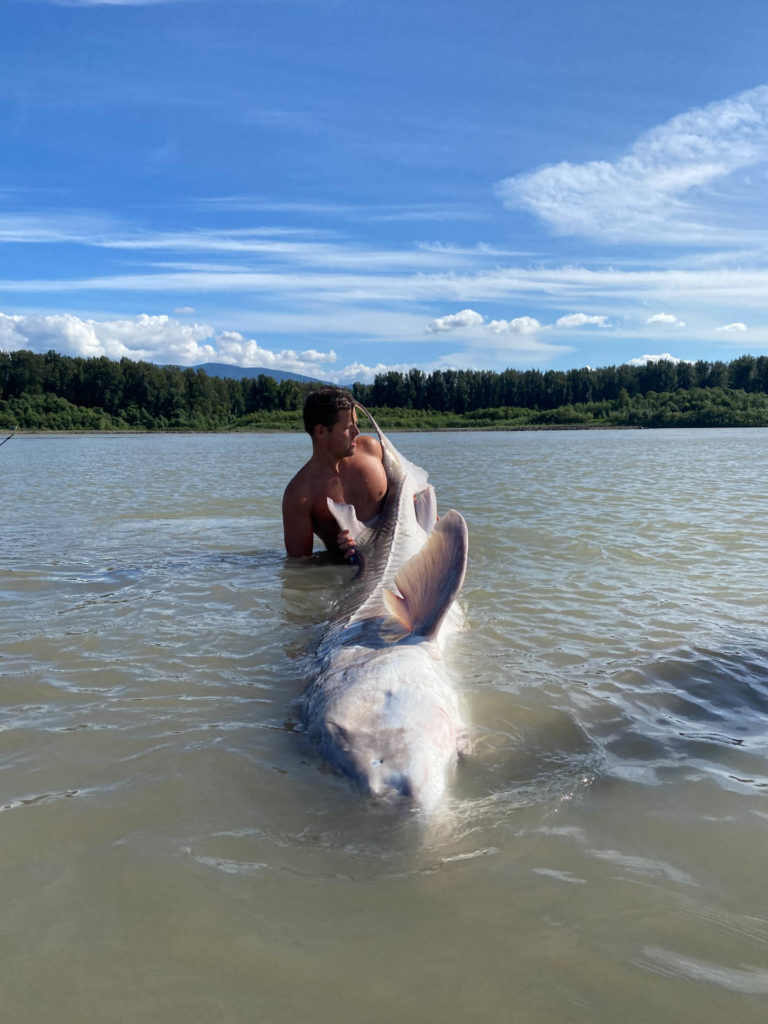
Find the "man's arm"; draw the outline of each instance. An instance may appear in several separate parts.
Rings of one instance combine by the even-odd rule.
[[[284,494],[282,507],[284,534],[284,541],[287,554],[291,557],[302,557],[311,556],[313,551],[313,525],[311,515],[311,503],[308,497],[297,492],[290,484]]]

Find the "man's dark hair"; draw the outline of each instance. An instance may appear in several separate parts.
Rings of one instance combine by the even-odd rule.
[[[334,425],[340,411],[355,408],[355,401],[350,391],[334,386],[326,386],[308,394],[303,407],[303,417],[305,430],[312,436],[315,426],[319,424],[329,429]]]

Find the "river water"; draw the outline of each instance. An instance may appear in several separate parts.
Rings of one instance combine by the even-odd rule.
[[[767,430],[399,434],[393,440],[406,456],[429,469],[441,510],[456,506],[469,521],[470,563],[462,598],[469,625],[446,655],[468,701],[474,752],[461,767],[445,811],[432,823],[372,806],[322,765],[293,723],[312,644],[351,569],[284,560],[278,508],[284,484],[310,452],[307,437],[290,435],[18,436],[0,449],[0,1021],[4,1024],[230,1024],[432,1022],[626,1024],[759,1024],[768,1019],[768,563]]]

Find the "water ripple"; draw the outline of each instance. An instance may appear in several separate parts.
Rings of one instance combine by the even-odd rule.
[[[378,808],[325,768],[292,717],[311,664],[309,652],[350,569],[286,562],[280,549],[279,503],[286,476],[307,454],[302,437],[20,438],[6,449],[0,516],[1,717],[0,818],[8,893],[3,951],[26,993],[90,962],[107,977],[124,965],[137,996],[119,1019],[140,1019],[152,978],[237,978],[249,1014],[270,978],[252,973],[258,958],[341,990],[354,954],[359,971],[381,961],[388,979],[413,972],[413,948],[429,948],[412,984],[442,990],[473,970],[496,1020],[520,993],[543,993],[520,1018],[586,1023],[763,1020],[768,926],[758,909],[764,885],[768,779],[768,551],[754,527],[764,517],[764,431],[634,432],[401,436],[398,441],[409,458],[428,467],[442,507],[459,507],[470,525],[470,563],[462,598],[470,624],[445,655],[463,690],[473,728],[473,754],[459,765],[451,798],[436,819]]]

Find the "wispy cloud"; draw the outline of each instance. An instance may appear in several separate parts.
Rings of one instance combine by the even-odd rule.
[[[683,266],[676,262],[637,267],[636,261],[607,264],[597,259],[590,265],[518,265],[516,261],[499,259],[521,255],[482,245],[466,247],[420,242],[387,248],[304,225],[290,227],[258,225],[238,228],[194,228],[160,231],[127,226],[97,212],[32,214],[0,212],[0,242],[8,244],[37,244],[66,243],[129,254],[141,272],[49,279],[0,281],[0,290],[67,292],[88,290],[150,291],[181,288],[194,291],[287,290],[328,300],[387,302],[493,301],[526,296],[553,307],[587,306],[587,310],[562,314],[556,323],[557,328],[607,327],[609,316],[586,311],[598,304],[615,309],[617,303],[649,304],[656,301],[763,308],[768,279],[768,270],[759,259],[736,266],[706,263]],[[222,257],[218,265],[183,259],[160,265],[141,258],[162,253]],[[463,324],[437,317],[431,330],[442,331]],[[664,324],[663,313],[648,322]]]
[[[108,218],[97,214],[52,213],[29,214],[0,212],[0,242],[7,244],[42,244],[66,242],[82,244],[98,244],[99,240],[115,229],[115,223]]]
[[[397,342],[460,340],[467,358],[488,366],[483,345],[503,362],[553,358],[578,339],[639,339],[652,336],[667,346],[684,333],[687,340],[734,344],[746,331],[737,325],[749,322],[751,345],[768,344],[768,325],[764,320],[768,267],[700,264],[687,268],[676,262],[644,266],[636,260],[612,263],[595,258],[591,265],[535,263],[481,244],[458,246],[419,242],[382,245],[303,223],[290,227],[263,225],[152,230],[86,211],[56,214],[0,213],[0,240],[7,245],[58,245],[82,248],[82,260],[57,257],[57,277],[25,277],[9,259],[0,294],[34,296],[37,310],[80,313],[109,308],[115,317],[145,309],[175,313],[186,322],[195,309],[212,324],[211,337],[224,330],[286,335],[325,349],[331,340]],[[434,355],[426,351],[417,362],[423,367]]]
[[[25,0],[25,2],[32,3],[47,3],[55,6],[70,7],[120,6],[146,6],[172,3],[193,2],[195,0]]]
[[[768,86],[761,86],[725,100],[683,113],[641,136],[624,156],[614,162],[596,160],[581,164],[564,162],[503,180],[495,190],[506,207],[528,209],[559,234],[624,241],[721,244],[724,237],[747,238],[750,230],[733,224],[735,196],[728,216],[724,216],[723,205],[727,206],[728,179],[735,174],[768,162]],[[717,182],[722,192],[716,203],[710,199],[709,189]]]
[[[69,242],[91,248],[121,250],[126,252],[211,253],[246,257],[251,255],[279,261],[320,267],[337,266],[359,270],[393,267],[427,270],[439,267],[470,267],[473,263],[496,257],[497,253],[482,247],[462,249],[421,243],[400,248],[371,247],[349,239],[339,238],[335,233],[307,227],[257,227],[230,229],[192,229],[173,231],[131,230],[97,214],[65,214],[33,215],[0,213],[0,241],[9,244],[44,244]]]
[[[357,223],[364,222],[432,221],[439,222],[455,220],[482,220],[483,216],[478,210],[459,203],[435,203],[403,204],[391,203],[369,204],[322,203],[307,201],[279,201],[245,194],[216,197],[203,197],[195,200],[195,204],[203,208],[227,211],[298,214],[313,217],[328,217],[349,219]]]
[[[179,263],[168,267],[148,267],[140,272],[89,276],[0,280],[0,292],[59,295],[88,291],[183,295],[191,305],[193,293],[245,293],[282,295],[293,303],[310,300],[326,307],[330,304],[396,303],[400,309],[407,303],[431,304],[453,301],[475,304],[520,301],[543,303],[561,310],[579,304],[640,309],[661,297],[674,296],[676,304],[702,309],[724,305],[763,310],[768,289],[768,269],[703,271],[594,269],[585,267],[499,268],[463,273],[433,269],[371,267],[370,272],[362,272],[351,257],[335,267],[333,259],[307,270],[295,265],[255,268],[245,265]],[[656,327],[673,326],[684,321],[665,319],[673,314],[654,314]],[[169,309],[178,304],[178,298],[169,301]]]

